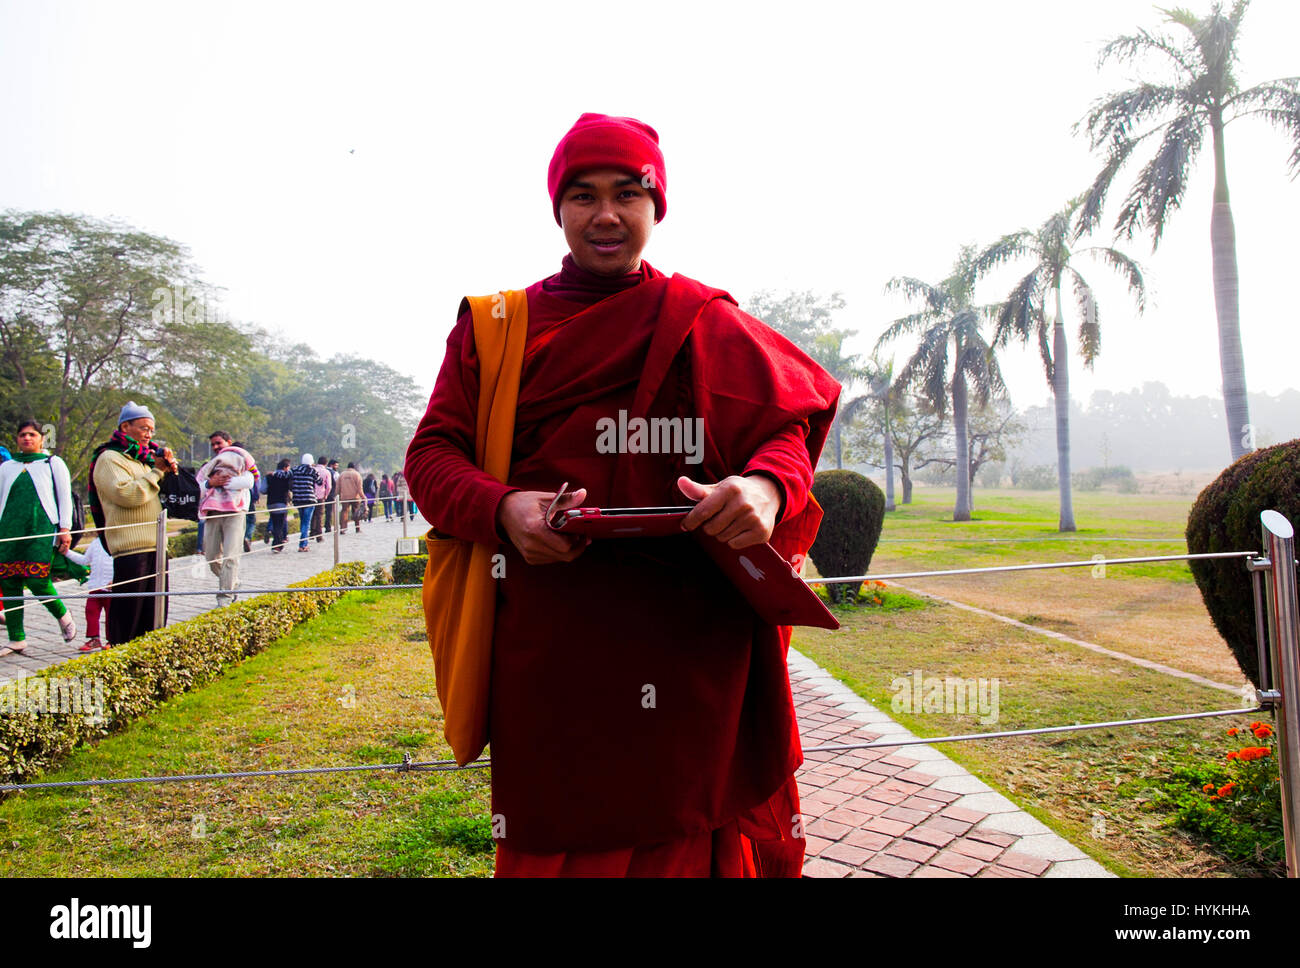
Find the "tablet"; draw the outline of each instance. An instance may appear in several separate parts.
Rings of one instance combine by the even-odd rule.
[[[692,507],[631,508],[606,509],[596,508],[578,508],[557,512],[547,520],[552,529],[563,533],[580,534],[595,538],[638,537],[660,537],[683,533],[680,524]]]
[[[764,621],[771,625],[796,625],[838,629],[841,625],[820,598],[799,575],[793,565],[766,542],[737,550],[698,529],[690,533]],[[562,487],[547,514],[547,522],[555,531],[597,538],[661,537],[682,534],[680,523],[692,507],[598,508],[578,508],[556,512],[554,506],[565,491]]]

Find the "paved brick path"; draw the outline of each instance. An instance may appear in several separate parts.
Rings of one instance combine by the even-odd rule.
[[[814,877],[1111,877],[1102,866],[933,747],[920,745],[844,752],[809,753],[797,776],[807,839],[805,874]],[[804,746],[916,738],[804,656],[792,649],[788,663]]]
[[[283,587],[328,570],[333,564],[333,534],[325,534],[322,542],[311,541],[309,553],[297,553],[297,528],[291,528],[290,541],[284,552],[272,555],[269,544],[255,542],[251,552],[240,557],[240,583],[245,588]],[[29,604],[25,610],[26,655],[0,658],[0,685],[80,655],[78,649],[84,642],[84,598],[66,602],[79,632],[77,640],[64,644],[54,620],[40,604]],[[374,520],[363,525],[360,535],[352,528],[340,535],[340,562],[363,560],[371,564],[393,558],[397,539],[402,536],[402,524],[396,520],[385,523],[380,506],[376,507]],[[174,559],[169,566],[170,589],[180,591],[217,589],[217,580],[201,556],[193,555]],[[168,624],[185,620],[215,607],[215,594],[210,596],[181,596],[170,599]],[[407,534],[415,538],[423,534],[429,526],[418,516],[407,524]],[[60,592],[78,593],[85,587],[70,581],[57,584]],[[290,515],[290,525],[296,524],[296,516]],[[27,602],[35,601],[28,592]]]

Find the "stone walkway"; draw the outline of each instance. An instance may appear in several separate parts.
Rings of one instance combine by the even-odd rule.
[[[44,668],[80,656],[79,647],[85,642],[85,599],[73,599],[66,603],[78,629],[78,638],[70,643],[63,642],[54,619],[28,592],[25,619],[27,638],[26,654],[0,657],[0,684],[22,678]],[[333,565],[333,534],[325,534],[322,542],[311,541],[309,553],[297,553],[297,528],[291,528],[286,551],[272,555],[271,546],[257,541],[250,552],[240,557],[240,584],[248,589],[282,587],[331,569]],[[393,558],[397,541],[403,534],[400,521],[386,522],[378,505],[373,520],[363,526],[360,535],[351,528],[340,536],[340,562],[361,560],[371,564]],[[193,555],[174,559],[169,563],[169,587],[175,591],[216,590],[217,581],[202,556]],[[172,625],[215,607],[216,594],[173,597],[170,601],[168,619]],[[429,527],[417,513],[415,520],[407,522],[407,536],[420,537]],[[63,593],[80,593],[83,587],[71,580],[55,586]],[[296,516],[290,515],[290,525],[296,524]]]
[[[841,752],[808,753],[797,777],[807,840],[804,874],[818,877],[1113,877],[1092,859],[933,747],[917,745]],[[916,738],[793,648],[789,654],[790,677],[804,746],[911,739]]]

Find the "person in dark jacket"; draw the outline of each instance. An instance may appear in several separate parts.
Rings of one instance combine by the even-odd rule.
[[[282,553],[287,540],[287,522],[288,506],[293,497],[293,487],[294,481],[289,459],[282,459],[277,465],[276,470],[267,475],[266,482],[267,507],[270,515],[268,530],[272,541],[272,554]]]
[[[368,473],[365,477],[363,483],[363,487],[366,503],[366,516],[368,524],[373,518],[373,510],[378,493],[378,489],[376,479],[373,473]]]

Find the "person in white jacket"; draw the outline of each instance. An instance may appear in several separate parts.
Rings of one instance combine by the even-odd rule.
[[[68,559],[89,569],[90,573],[87,582],[87,590],[90,594],[85,603],[85,629],[87,640],[78,651],[89,652],[108,647],[101,644],[100,636],[100,616],[106,621],[111,601],[103,594],[111,591],[113,576],[113,560],[103,543],[100,532],[95,531],[95,538],[83,554],[70,549],[64,553]]]
[[[23,587],[32,592],[58,621],[65,642],[75,639],[77,631],[64,603],[59,598],[49,577],[54,553],[67,551],[71,543],[72,498],[70,476],[64,461],[44,452],[41,425],[28,418],[17,425],[17,450],[12,459],[0,465],[0,590],[7,599],[4,615],[10,645],[0,651],[0,657],[25,652]]]
[[[239,447],[233,445],[228,434],[218,430],[209,438],[215,456],[198,470],[196,477],[201,489],[199,517],[205,524],[204,552],[211,571],[218,576],[221,593],[217,597],[217,606],[232,604],[236,597],[233,592],[238,586],[239,559],[242,553],[246,513],[249,507],[250,491],[258,477],[256,464],[251,454]]]

